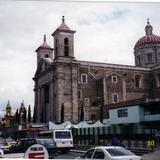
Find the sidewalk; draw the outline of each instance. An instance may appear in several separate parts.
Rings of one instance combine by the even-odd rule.
[[[160,160],[160,150],[157,150],[157,151],[147,154],[145,154],[142,156],[143,160]]]

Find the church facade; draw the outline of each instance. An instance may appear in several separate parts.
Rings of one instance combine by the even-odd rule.
[[[79,61],[75,58],[74,49],[74,37],[75,31],[69,28],[65,22],[64,18],[63,16],[61,25],[52,33],[54,44],[53,48],[48,45],[45,36],[42,45],[39,46],[36,51],[37,55],[37,69],[33,79],[35,83],[34,91],[35,95],[34,118],[36,122],[46,122],[50,121],[60,123],[61,121],[61,112],[62,104],[64,107],[64,120],[68,120],[74,123],[81,121],[80,120],[81,109],[83,105],[84,113],[84,119],[87,121],[95,121],[100,119],[100,106],[103,106],[103,119],[109,119],[109,110],[126,107],[131,107],[137,105],[143,107],[144,113],[152,114],[153,109],[155,114],[160,113],[159,105],[160,103],[160,37],[153,34],[153,29],[148,20],[145,30],[146,35],[138,40],[134,47],[135,66],[113,64],[84,61]],[[125,115],[123,109],[120,113]]]

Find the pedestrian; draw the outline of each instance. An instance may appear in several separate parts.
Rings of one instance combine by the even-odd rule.
[[[114,135],[111,141],[111,145],[114,146],[118,146],[118,140],[116,136]]]

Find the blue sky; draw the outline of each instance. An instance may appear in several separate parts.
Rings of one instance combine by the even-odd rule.
[[[133,49],[136,42],[139,38],[145,35],[144,28],[148,17],[153,28],[153,33],[158,35],[160,32],[160,15],[159,13],[160,3],[113,3],[106,2],[102,3],[76,2],[31,1],[0,1],[0,70],[0,113],[3,114],[2,110],[6,107],[8,99],[13,109],[13,113],[19,107],[23,99],[27,108],[30,103],[33,109],[34,101],[34,95],[33,91],[34,85],[32,78],[36,70],[36,55],[35,51],[41,44],[43,40],[43,35],[47,34],[47,41],[50,46],[53,46],[53,38],[51,35],[61,22],[61,17],[65,15],[66,22],[71,29],[76,30],[75,37],[75,56],[77,60],[82,60],[108,63],[121,64],[134,65],[134,58]]]

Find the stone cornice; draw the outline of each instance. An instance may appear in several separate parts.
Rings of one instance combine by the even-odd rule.
[[[85,66],[86,66],[90,65],[88,66],[99,67],[107,68],[120,69],[134,70],[137,71],[151,71],[151,69],[149,68],[138,67],[129,65],[123,65],[117,64],[103,63],[96,62],[84,61],[78,61],[80,65]]]

